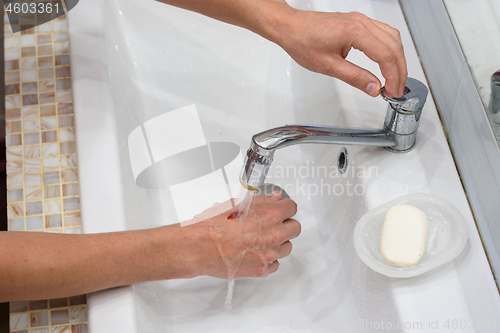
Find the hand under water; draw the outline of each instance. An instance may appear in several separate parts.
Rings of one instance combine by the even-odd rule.
[[[278,260],[288,256],[293,248],[290,240],[298,236],[301,231],[300,223],[296,220],[291,218],[297,211],[297,204],[290,199],[283,199],[279,192],[269,196],[254,198],[254,203],[249,210],[240,216],[234,217],[235,208],[209,219],[199,224],[207,224],[209,231],[209,235],[212,240],[212,248],[208,246],[201,259],[204,264],[200,275],[207,275],[222,278],[253,277],[263,277],[276,271],[279,266]]]

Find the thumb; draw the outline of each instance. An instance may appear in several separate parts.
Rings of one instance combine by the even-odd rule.
[[[347,83],[352,86],[361,90],[373,97],[377,97],[380,92],[381,84],[377,77],[370,72],[344,59],[339,59],[334,66],[330,67],[335,69],[335,72],[331,75]]]
[[[262,196],[256,196],[254,199],[256,204],[257,203],[265,203],[278,201],[282,199],[282,194],[281,192],[276,190],[277,191],[273,191],[270,195]]]

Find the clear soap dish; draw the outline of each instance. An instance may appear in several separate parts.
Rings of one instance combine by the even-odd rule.
[[[355,250],[363,262],[372,269],[379,273],[390,277],[405,278],[416,276],[428,271],[454,259],[462,252],[468,239],[467,227],[463,215],[453,204],[437,196],[429,194],[407,194],[371,210],[361,217],[355,228],[353,238]],[[426,248],[421,260],[415,266],[402,268],[391,264],[384,259],[380,251],[380,234],[386,213],[390,207],[401,204],[411,205],[420,209],[427,215],[428,227]]]

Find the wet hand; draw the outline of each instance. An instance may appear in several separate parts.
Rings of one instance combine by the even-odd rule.
[[[293,248],[290,240],[300,235],[301,227],[299,222],[291,218],[297,211],[296,203],[290,199],[284,199],[279,192],[276,196],[255,197],[254,202],[249,211],[237,217],[233,217],[235,209],[230,210],[207,221],[210,236],[217,251],[217,255],[214,255],[214,251],[207,251],[205,260],[206,275],[222,278],[245,277],[263,277],[276,271],[279,266],[278,260],[288,256]]]
[[[379,65],[382,74],[386,80],[385,84],[387,92],[393,96],[401,96],[407,76],[407,67],[399,31],[381,22],[373,20],[362,14],[356,12],[346,13],[331,13],[302,11],[290,9],[291,14],[287,20],[286,29],[275,36],[274,40],[299,64],[309,70],[335,77],[375,97],[380,93],[381,83],[374,74],[350,62],[345,59],[352,47],[362,51],[366,56]]]

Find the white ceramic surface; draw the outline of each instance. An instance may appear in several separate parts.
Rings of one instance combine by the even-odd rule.
[[[462,320],[479,332],[485,321],[493,322],[500,314],[499,296],[432,99],[428,98],[421,121],[415,149],[408,154],[396,154],[374,147],[348,147],[351,171],[343,176],[323,172],[335,164],[340,147],[313,145],[290,147],[276,153],[268,181],[278,184],[299,204],[297,217],[302,222],[303,232],[294,242],[292,254],[282,261],[279,271],[265,279],[242,279],[236,281],[232,312],[226,312],[224,306],[227,282],[209,277],[174,281],[151,282],[89,295],[89,323],[91,332],[293,332],[304,329],[316,332],[364,332],[383,331],[390,325],[396,331],[436,332],[435,325],[445,331],[445,321]],[[138,186],[132,170],[128,142],[130,134],[149,120],[174,110],[195,104],[206,141],[235,143],[245,152],[253,134],[269,128],[291,123],[381,128],[387,105],[381,98],[374,99],[339,81],[306,71],[297,65],[277,46],[247,31],[152,1],[126,0],[85,0],[69,13],[72,70],[83,226],[86,233],[144,228],[179,222],[170,188],[155,189]],[[451,262],[412,279],[399,280],[380,275],[367,267],[356,255],[352,241],[355,223],[368,210],[402,195],[415,192],[432,193],[452,202],[465,215],[470,241],[461,255]],[[403,38],[410,76],[426,81],[398,3],[394,0],[375,1],[363,0],[344,1],[310,0],[289,2],[302,9],[328,11],[359,11],[399,29]],[[381,76],[377,66],[353,50],[349,59]],[[176,145],[174,139],[164,145]],[[194,166],[181,164],[180,169]]]

